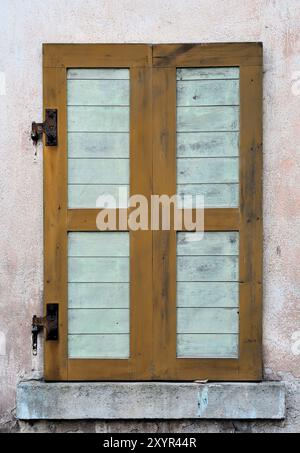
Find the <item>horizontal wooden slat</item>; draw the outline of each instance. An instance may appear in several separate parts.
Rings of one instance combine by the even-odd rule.
[[[209,208],[204,210],[204,229],[207,231],[239,231],[239,222],[240,216],[239,209],[229,208],[223,208],[217,209]]]
[[[119,189],[128,190],[128,186],[122,185],[74,185],[68,184],[68,202],[69,208],[105,208],[105,207],[114,209],[118,206],[119,194]],[[106,196],[114,198],[107,204],[105,203],[103,198],[99,199],[99,197],[108,197]],[[125,201],[119,208],[127,208]]]
[[[230,158],[227,157],[223,158],[181,158],[177,159],[177,184],[200,183],[225,183],[238,182],[239,178],[239,165],[238,158]]]
[[[177,81],[177,106],[206,106],[210,105],[214,106],[223,105],[239,105],[239,80],[191,80],[189,81]]]
[[[177,256],[177,281],[183,281],[238,281],[238,257],[234,256]]]
[[[129,132],[129,107],[121,106],[68,106],[68,131],[71,132],[77,131],[82,132]]]
[[[68,343],[69,357],[73,358],[129,358],[129,336],[128,334],[92,335],[86,335],[83,334],[79,335],[68,335]]]
[[[239,79],[239,67],[203,67],[201,68],[181,68],[177,69],[177,80],[193,80],[214,79]]]
[[[186,333],[190,334],[195,333],[238,333],[238,310],[234,308],[177,308],[177,333],[180,334]]]
[[[129,333],[129,309],[68,309],[68,324],[69,334],[85,334],[108,333]]]
[[[129,79],[129,70],[124,68],[125,69],[119,68],[70,68],[67,72],[67,79],[87,79],[92,80],[99,79],[103,80],[120,79]]]
[[[239,222],[240,214],[238,208],[209,208],[204,210],[204,229],[207,231],[239,231]],[[68,209],[67,224],[68,231],[99,231],[96,224],[97,214],[102,210],[98,209]],[[116,213],[116,224],[118,229],[120,214],[123,219],[129,216],[130,209],[121,210],[117,209],[111,211]],[[122,224],[121,227],[121,231],[127,231],[127,226]],[[194,209],[192,214],[192,218],[195,219],[196,214],[196,210]],[[181,231],[185,231],[185,226],[183,225]]]
[[[98,68],[104,67],[113,68],[122,67],[127,68],[131,66],[144,66],[148,64],[151,53],[150,45],[140,44],[97,44],[92,43],[88,44],[43,44],[44,56],[43,63],[44,67],[87,68]]]
[[[129,80],[69,80],[67,87],[67,102],[69,106],[84,105],[104,106],[107,105],[116,105],[129,106]]]
[[[69,270],[68,275],[69,282],[129,282],[129,259],[125,257],[115,257],[111,258],[107,257],[97,258],[74,258],[72,257],[68,259],[68,266]]]
[[[239,189],[238,184],[234,183],[230,184],[229,183],[219,184],[204,184],[184,184],[186,185],[178,184],[177,187],[177,193],[179,197],[178,204],[179,207],[183,207],[182,202],[184,196],[187,195],[193,196],[193,207],[196,207],[196,201],[195,199],[196,195],[204,195],[204,208],[214,208],[218,207],[223,208],[231,208],[238,207],[238,201]]]
[[[67,214],[67,225],[68,231],[100,231],[96,223],[98,214],[102,209],[68,209]],[[128,218],[129,210],[125,209],[112,209],[110,214],[116,216],[116,227],[113,226],[112,231],[116,231],[116,228],[122,231],[127,231],[127,224],[119,226],[119,218]],[[106,213],[110,210],[105,210]]]
[[[125,232],[74,232],[68,234],[68,256],[71,257],[115,257],[119,256],[124,257],[129,257],[129,233]]]
[[[68,308],[129,308],[129,283],[69,283],[68,288]]]
[[[177,337],[177,357],[204,358],[238,358],[238,335],[234,334],[179,334]]]
[[[217,131],[234,131],[239,129],[239,107],[235,106],[214,106],[212,107],[203,107],[199,108],[183,107],[177,107],[177,132]]]
[[[239,132],[182,132],[177,134],[177,157],[190,157],[194,158],[201,157],[206,157],[239,156]]]
[[[111,132],[96,133],[92,132],[91,133],[81,132],[68,132],[68,158],[129,158],[129,133],[127,132],[123,133]]]
[[[239,282],[177,282],[177,307],[239,307]]]
[[[77,183],[84,184],[129,184],[129,159],[68,159],[68,182],[71,184]]]
[[[203,233],[195,232],[179,232],[177,235],[177,256],[190,255],[238,255],[239,247],[239,238],[237,232],[207,232]]]
[[[221,67],[228,66],[232,67],[237,66],[254,66],[262,64],[262,44],[253,42],[244,43],[236,43],[212,43],[202,44],[197,43],[175,44],[161,44],[153,46],[153,67],[160,67]]]

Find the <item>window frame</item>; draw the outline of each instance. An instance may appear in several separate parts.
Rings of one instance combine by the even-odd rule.
[[[48,147],[44,144],[44,305],[55,302],[59,304],[59,341],[45,341],[45,359],[44,372],[46,380],[186,380],[204,379],[215,380],[261,380],[262,374],[262,136],[262,43],[225,43],[221,44],[168,44],[156,45],[132,44],[44,44],[43,49],[43,62],[44,108],[58,108],[58,147]],[[66,85],[68,68],[130,67],[130,194],[144,194],[149,201],[151,194],[176,194],[176,67],[210,67],[214,66],[238,66],[240,71],[240,208],[205,208],[205,231],[239,231],[240,235],[240,326],[238,359],[176,359],[176,231],[130,231],[130,268],[131,280],[130,341],[131,357],[127,359],[69,359],[67,348],[68,299],[67,294],[67,231],[97,231],[96,218],[99,209],[67,209],[67,116]],[[143,262],[142,279],[139,266]]]

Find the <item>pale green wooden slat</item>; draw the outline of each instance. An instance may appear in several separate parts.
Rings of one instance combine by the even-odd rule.
[[[177,307],[239,307],[239,282],[177,282]]]
[[[97,258],[88,258],[70,257],[68,260],[68,282],[129,282],[129,259],[125,257],[115,257],[111,258],[107,257]]]
[[[184,184],[186,185],[178,184],[177,186],[178,202],[178,206],[181,207],[182,205],[184,195],[193,195],[193,207],[196,207],[196,201],[195,199],[196,195],[204,195],[204,205],[206,208],[219,207],[238,207],[239,188],[239,184],[233,183],[229,184],[225,183],[226,184]]]
[[[67,103],[69,106],[74,105],[121,105],[129,106],[129,80],[69,80],[67,87]]]
[[[71,132],[77,131],[84,132],[129,132],[129,107],[121,106],[70,106],[67,108],[68,118],[68,131]]]
[[[129,184],[129,159],[68,159],[68,183],[73,184]]]
[[[113,197],[117,204],[119,199],[119,189],[128,190],[128,186],[116,185],[72,185],[68,184],[68,203],[70,208],[97,208],[108,207],[112,208],[119,207],[114,205],[114,203],[107,205],[103,202],[97,202],[99,197],[109,196]],[[125,208],[127,207],[125,203],[121,203],[120,208]]]
[[[87,334],[110,333],[116,334],[119,333],[129,333],[129,309],[68,309],[68,324],[69,334]]]
[[[68,256],[87,257],[91,257],[112,256],[110,257],[118,256],[129,257],[129,232],[108,232],[70,232],[68,235]]]
[[[239,126],[239,106],[214,106],[212,107],[177,107],[177,131],[180,132],[216,131],[231,131],[238,130]]]
[[[239,132],[188,132],[186,133],[177,133],[177,157],[190,157],[194,158],[201,157],[206,157],[239,156]]]
[[[68,283],[68,308],[129,308],[129,283]]]
[[[238,358],[238,335],[234,334],[178,334],[177,337],[177,357],[186,358]]]
[[[239,251],[239,232],[205,232],[204,234],[195,232],[177,232],[177,256],[188,255],[238,255]]]
[[[177,80],[213,79],[233,79],[231,78],[238,79],[239,77],[239,67],[204,67],[202,68],[185,68],[177,69]]]
[[[86,335],[83,334],[79,335],[68,335],[68,354],[70,358],[108,358],[121,359],[129,357],[129,350],[130,338],[128,334],[92,335]]]
[[[239,321],[238,310],[235,308],[177,308],[177,333],[181,334],[185,333],[189,334],[196,333],[227,333],[234,334],[238,333],[239,328],[238,327]]]
[[[238,281],[238,256],[177,256],[177,281]]]
[[[206,183],[227,183],[238,182],[239,178],[239,163],[238,158],[232,158],[227,157],[223,158],[181,158],[177,159],[177,184]]]
[[[198,80],[192,81],[177,81],[177,106],[202,106],[213,105],[215,106],[220,105],[239,105],[239,80]]]
[[[67,78],[70,79],[112,79],[110,80],[117,79],[129,79],[129,69],[125,68],[70,68],[67,72]]]
[[[74,133],[70,132],[68,135],[68,158],[129,158],[129,132],[121,133],[79,133],[81,132]]]

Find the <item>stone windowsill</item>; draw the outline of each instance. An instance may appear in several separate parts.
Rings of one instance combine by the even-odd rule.
[[[87,382],[69,383],[47,383],[39,381],[27,381],[19,383],[17,390],[17,418],[25,420],[46,419],[66,420],[71,419],[283,419],[285,415],[285,389],[284,384],[277,382],[249,383],[208,383],[204,384],[196,383],[140,382],[105,382],[91,383]]]

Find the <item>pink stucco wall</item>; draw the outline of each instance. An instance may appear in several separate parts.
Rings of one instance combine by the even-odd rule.
[[[42,352],[34,359],[31,352],[30,322],[32,315],[42,311],[43,287],[42,187],[42,150],[40,145],[35,150],[30,139],[30,122],[42,119],[42,43],[79,42],[119,43],[130,42],[156,43],[177,42],[262,41],[264,46],[264,340],[264,369],[266,378],[285,380],[289,387],[288,421],[269,427],[275,430],[295,430],[300,428],[300,11],[300,0],[46,0],[0,0],[0,122],[1,126],[0,141],[0,313],[0,417],[3,423],[13,420],[16,383],[22,378],[42,377]],[[211,430],[218,429],[211,423]]]

